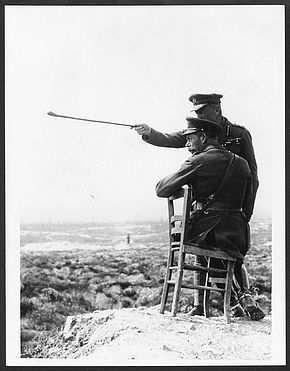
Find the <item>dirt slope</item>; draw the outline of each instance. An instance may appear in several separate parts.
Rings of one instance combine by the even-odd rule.
[[[177,317],[172,317],[169,312],[163,315],[159,313],[159,306],[147,308],[130,308],[126,309],[97,311],[88,314],[68,317],[64,329],[58,336],[51,339],[44,350],[47,358],[81,359],[97,365],[193,365],[201,360],[236,361],[248,361],[269,360],[271,356],[271,316],[266,316],[262,321],[256,322],[252,321],[247,318],[233,319],[232,324],[226,324],[224,317],[217,317],[205,318],[201,316],[191,317],[185,314],[178,313]]]

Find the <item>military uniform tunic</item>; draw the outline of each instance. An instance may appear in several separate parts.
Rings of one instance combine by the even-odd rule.
[[[251,171],[252,179],[252,194],[247,200],[244,209],[245,215],[249,221],[253,212],[253,211],[256,194],[258,186],[257,166],[251,136],[248,130],[242,126],[232,124],[224,116],[221,123],[222,127],[222,131],[219,137],[219,143],[227,149],[243,158],[247,161]],[[160,132],[152,128],[149,136],[142,136],[143,140],[153,145],[164,147],[181,148],[185,146],[186,142],[186,137],[182,134],[183,131],[174,132],[169,134]]]
[[[193,199],[200,202],[204,202],[209,196],[217,191],[222,180],[231,156],[231,153],[219,145],[217,146],[209,145],[201,152],[197,152],[190,157],[183,163],[178,171],[160,180],[156,187],[157,196],[162,197],[168,197],[178,191],[182,186],[187,185],[192,186],[193,190]],[[231,211],[207,210],[207,212],[196,218],[191,225],[189,233],[192,241],[202,244],[213,244],[223,249],[233,256],[242,261],[249,248],[249,232],[248,223],[242,211]],[[245,204],[252,195],[252,181],[250,169],[246,160],[237,155],[237,162],[232,175],[222,188],[216,200],[220,204],[224,202],[228,203]]]

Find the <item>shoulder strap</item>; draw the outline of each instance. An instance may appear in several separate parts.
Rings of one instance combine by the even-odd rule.
[[[231,157],[228,164],[223,178],[221,183],[220,184],[218,189],[215,193],[215,198],[217,197],[224,185],[230,178],[232,175],[235,168],[237,164],[238,158],[234,153],[231,153]]]
[[[228,164],[223,178],[219,186],[219,187],[215,193],[208,197],[208,201],[206,203],[202,208],[200,211],[202,212],[206,210],[216,199],[223,187],[230,178],[232,176],[233,172],[236,167],[239,158],[233,153],[231,153],[231,157]]]

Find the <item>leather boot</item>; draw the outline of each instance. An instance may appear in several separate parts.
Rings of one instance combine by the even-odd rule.
[[[265,316],[265,314],[258,304],[254,299],[251,294],[249,288],[249,282],[248,277],[247,270],[243,262],[242,264],[236,264],[235,271],[235,277],[240,287],[240,295],[239,300],[246,314],[253,320],[257,321],[263,319]]]
[[[244,263],[239,263],[237,262],[235,266],[234,274],[234,278],[233,285],[234,289],[238,295],[242,295],[242,293],[249,292],[250,287],[249,282],[248,275],[246,267]]]
[[[239,302],[239,300],[237,292],[235,290],[234,284],[233,287],[231,291],[230,308],[231,317],[242,317],[246,316],[246,314],[243,308]]]
[[[265,314],[258,304],[254,299],[250,293],[243,293],[241,297],[240,296],[240,301],[246,313],[251,319],[252,320],[257,321],[263,319],[265,316]]]
[[[204,307],[200,305],[195,305],[187,314],[192,316],[199,315],[204,315]]]

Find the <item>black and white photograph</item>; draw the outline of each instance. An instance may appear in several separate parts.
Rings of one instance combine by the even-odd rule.
[[[6,280],[6,366],[191,366],[286,365],[285,223],[285,7],[281,5],[119,5],[110,5],[5,5],[5,177],[6,239],[5,258]]]

